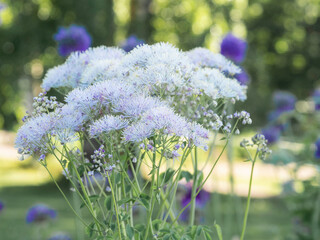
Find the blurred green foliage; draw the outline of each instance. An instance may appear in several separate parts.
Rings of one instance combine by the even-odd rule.
[[[185,50],[198,46],[204,46],[218,53],[222,37],[231,30],[236,36],[247,39],[249,46],[246,60],[244,64],[252,79],[246,107],[251,113],[256,114],[254,118],[258,123],[262,122],[270,105],[269,97],[274,89],[284,89],[294,92],[300,99],[308,96],[314,87],[319,84],[320,72],[318,65],[320,61],[320,0],[314,0],[183,0],[179,1],[161,0],[14,0],[1,0],[8,6],[1,14],[2,24],[0,28],[0,127],[6,129],[12,129],[23,115],[22,100],[24,96],[20,94],[26,86],[39,91],[40,80],[48,68],[60,63],[64,60],[57,55],[55,42],[51,38],[60,25],[66,26],[74,23],[85,26],[92,37],[94,46],[120,44],[129,34],[133,33],[151,43],[161,41],[168,41]]]

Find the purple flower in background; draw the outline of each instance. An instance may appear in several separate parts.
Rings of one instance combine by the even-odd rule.
[[[316,147],[315,156],[315,158],[320,159],[320,137],[315,143]]]
[[[241,85],[248,85],[250,81],[250,78],[246,71],[244,69],[240,69],[243,71],[240,73],[235,75],[235,77]]]
[[[241,39],[234,36],[234,35],[230,33],[226,35],[222,41],[221,46],[221,54],[228,58],[237,63],[241,63],[244,59],[246,54],[247,44],[244,40]]]
[[[141,45],[145,43],[143,40],[139,39],[134,35],[132,35],[128,37],[121,45],[122,49],[127,52],[129,52],[136,47],[136,46]]]
[[[41,223],[46,221],[50,219],[50,218],[53,219],[56,217],[56,211],[52,209],[51,209],[45,205],[41,204],[39,204],[30,208],[27,213],[26,220],[27,223]]]
[[[284,91],[276,91],[273,96],[273,102],[277,111],[281,113],[283,112],[290,111],[294,110],[297,99],[296,98],[292,93]]]
[[[49,240],[71,240],[71,239],[68,235],[62,234],[57,234],[53,236],[48,239]]]
[[[281,127],[279,126],[270,126],[268,127],[267,127],[261,130],[262,135],[263,134],[270,144],[277,142],[279,140],[281,132]]]
[[[210,193],[202,189],[196,197],[196,206],[200,208],[203,208],[209,200],[210,198]],[[190,201],[191,201],[192,187],[191,185],[186,185],[186,192],[182,199],[181,198],[181,203],[182,207],[183,207],[187,206]],[[197,190],[198,192],[198,189]]]
[[[196,197],[195,201],[196,203],[196,207],[199,208],[204,208],[206,204],[210,199],[210,193],[202,189]],[[186,187],[186,191],[185,194],[181,200],[181,204],[182,208],[183,208],[188,205],[191,200],[192,192],[192,185],[189,184],[184,187]],[[185,210],[180,216],[181,221],[182,220],[186,220],[188,219],[190,206],[188,206]],[[198,192],[198,189],[197,190]]]
[[[0,213],[4,208],[4,204],[1,200],[0,203]]]
[[[315,90],[312,96],[313,100],[315,103],[315,109],[316,111],[320,111],[320,88],[319,88]]]
[[[84,27],[82,26],[74,25],[69,26],[71,27],[59,27],[58,31],[54,36],[54,40],[57,41],[58,45],[58,51],[61,56],[65,57],[69,55],[71,53],[75,51],[84,51],[88,49],[91,45],[91,37]]]

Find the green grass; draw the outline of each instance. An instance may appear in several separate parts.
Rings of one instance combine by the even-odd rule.
[[[0,189],[0,198],[5,204],[5,208],[0,214],[0,239],[7,240],[35,240],[33,233],[36,230],[34,226],[25,222],[25,216],[28,208],[37,203],[44,203],[57,210],[57,218],[48,225],[43,240],[55,232],[67,232],[72,238],[76,240],[75,233],[75,219],[73,214],[60,194],[54,185],[48,184],[47,185],[36,187],[12,187]],[[283,202],[277,198],[269,199],[253,199],[249,216],[246,240],[284,240],[288,236],[292,229],[290,217],[288,212]],[[213,227],[215,221],[221,226],[225,237],[224,240],[229,240],[238,233],[240,233],[241,223],[236,224],[236,217],[231,206],[235,206],[228,196],[222,195],[214,195],[208,204],[206,209],[198,212],[204,215],[204,219],[199,220],[201,224],[205,224]],[[242,218],[245,204],[245,199],[238,199],[240,212]],[[70,191],[65,187],[65,192],[69,192],[68,197],[72,199]],[[144,216],[137,216],[141,220]]]
[[[57,218],[48,225],[43,238],[41,240],[47,239],[53,232],[67,232],[74,240],[75,226],[74,216],[55,186],[50,184],[51,185],[47,185],[36,187],[20,187],[4,188],[0,189],[0,199],[4,202],[5,206],[4,210],[0,214],[0,239],[7,240],[36,240],[33,233],[37,230],[35,226],[31,224],[27,224],[25,221],[26,214],[28,209],[35,204],[42,203],[54,208],[57,212]]]

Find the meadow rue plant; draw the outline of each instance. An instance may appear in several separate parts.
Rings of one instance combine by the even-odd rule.
[[[46,222],[51,219],[54,219],[56,216],[56,212],[55,210],[50,208],[47,206],[42,204],[38,204],[30,208],[27,213],[26,218],[26,222],[29,223],[34,223],[38,224]]]
[[[68,27],[59,27],[58,32],[54,35],[54,39],[58,44],[58,51],[61,56],[65,57],[67,56],[71,53],[77,51],[82,51],[87,50],[91,45],[91,41],[92,43],[91,37],[85,28],[86,27],[76,25],[72,25]]]
[[[202,234],[210,239],[211,228],[195,225],[195,209],[202,195],[203,187],[209,178],[222,155],[232,135],[239,134],[238,124],[252,124],[250,113],[243,111],[226,113],[226,105],[246,100],[246,86],[241,85],[233,76],[242,70],[221,55],[212,53],[207,49],[197,48],[185,53],[168,43],[159,43],[152,45],[140,45],[127,53],[119,48],[102,46],[71,54],[63,64],[48,71],[41,86],[47,91],[53,88],[65,95],[64,99],[60,102],[54,97],[47,97],[45,91],[34,98],[34,110],[23,118],[24,124],[17,133],[16,145],[22,158],[26,155],[33,155],[48,172],[74,213],[86,227],[88,235],[91,239],[194,239]],[[75,209],[52,175],[47,164],[48,155],[53,155],[63,169],[63,173],[82,202],[81,209]],[[176,193],[181,179],[193,182],[188,202],[179,209],[175,209]],[[207,162],[210,169],[208,175],[204,175],[198,168],[198,151],[209,151]],[[211,158],[215,148],[213,144],[208,145],[209,138],[218,134],[223,134],[221,151],[213,162]],[[179,218],[187,208],[189,212],[189,227],[179,224]],[[137,205],[142,213],[143,221],[136,219],[133,209]],[[91,217],[84,220],[79,213],[84,207]],[[185,164],[190,158],[193,163],[193,172],[185,168]],[[259,155],[266,154],[266,147],[260,147],[261,138],[257,149]],[[142,178],[141,169],[148,172],[147,177]],[[88,144],[92,149],[91,153],[85,150]]]

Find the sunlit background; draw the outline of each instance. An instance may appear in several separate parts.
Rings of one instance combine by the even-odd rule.
[[[253,127],[244,130],[242,135],[233,140],[235,161],[232,171],[235,179],[235,190],[239,207],[247,193],[248,178],[250,170],[237,146],[243,137],[250,136],[268,123],[268,113],[274,108],[271,99],[275,90],[288,90],[297,97],[296,110],[301,113],[310,112],[313,106],[309,98],[315,88],[320,87],[320,0],[182,0],[178,1],[168,0],[0,0],[0,109],[0,201],[5,202],[5,208],[0,214],[0,239],[9,240],[32,239],[32,231],[25,222],[25,216],[28,208],[39,202],[48,204],[57,210],[59,217],[50,225],[50,233],[65,232],[75,239],[75,222],[71,212],[53,185],[44,169],[34,160],[19,161],[14,144],[15,133],[21,124],[26,111],[32,109],[32,98],[40,92],[41,81],[48,69],[64,62],[65,58],[58,55],[57,44],[53,37],[61,26],[80,25],[86,28],[92,39],[92,45],[122,46],[123,42],[132,34],[150,44],[158,42],[169,42],[184,50],[188,50],[200,46],[205,47],[214,52],[220,52],[220,44],[225,35],[230,32],[237,37],[246,40],[248,45],[245,61],[242,65],[250,77],[247,102],[236,105],[240,109],[244,108],[252,114]],[[253,202],[249,222],[247,239],[303,239],[294,237],[294,218],[283,198],[284,191],[283,184],[290,181],[294,163],[281,166],[259,162],[256,170],[253,191]],[[216,214],[213,218],[209,211],[206,217],[211,224],[216,220],[223,224],[227,239],[236,239],[237,227],[233,226],[234,217],[242,214],[244,209],[230,209],[227,204],[235,200],[228,195],[231,191],[229,183],[230,168],[226,155],[205,190],[213,193],[209,209]],[[307,165],[297,171],[298,179],[307,179],[317,174],[315,168]],[[295,152],[302,148],[301,143],[294,143],[283,139],[278,143],[283,148]],[[61,170],[52,159],[51,166],[55,174],[67,191],[69,187],[61,175]],[[301,191],[302,186],[296,183],[294,187],[297,191]]]

